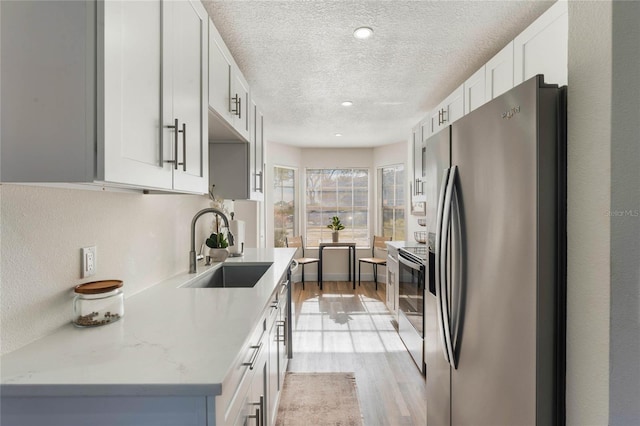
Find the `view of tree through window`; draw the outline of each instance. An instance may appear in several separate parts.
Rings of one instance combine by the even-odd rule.
[[[286,238],[294,236],[296,220],[295,207],[295,169],[280,167],[274,167],[274,189],[273,193],[274,211],[274,247],[286,247]]]
[[[306,169],[306,246],[317,247],[321,241],[331,242],[331,230],[327,227],[333,216],[338,216],[346,229],[340,231],[340,240],[354,242],[359,246],[365,247],[369,245],[369,199],[368,195],[369,187],[368,169]]]
[[[391,237],[396,241],[401,241],[405,240],[405,209],[404,186],[404,165],[397,165],[395,166],[390,166],[379,169],[379,181],[381,182],[380,191],[381,191],[380,204],[382,223],[382,235]]]

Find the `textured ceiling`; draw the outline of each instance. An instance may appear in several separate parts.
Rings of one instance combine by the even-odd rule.
[[[305,147],[368,147],[406,141],[412,128],[431,109],[547,9],[553,2],[525,1],[274,1],[203,0],[204,5],[251,87],[252,93],[265,114],[265,132],[269,141]],[[369,40],[356,40],[351,33],[359,26],[369,26],[375,31]],[[346,100],[354,101],[352,107],[343,107],[339,104]]]

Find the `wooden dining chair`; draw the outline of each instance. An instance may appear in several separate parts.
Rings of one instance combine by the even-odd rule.
[[[363,261],[365,263],[372,264],[373,267],[374,279],[376,287],[376,291],[378,289],[377,274],[377,270],[378,266],[386,266],[386,258],[379,258],[375,257],[375,248],[386,249],[386,245],[385,242],[391,240],[391,237],[374,236],[372,247],[372,257],[368,258],[359,258],[358,285],[360,285],[361,269]]]
[[[295,236],[293,237],[286,237],[286,243],[287,247],[296,248],[300,248],[302,257],[296,258],[295,259],[298,263],[298,264],[302,266],[302,285],[304,291],[304,269],[305,265],[315,263],[319,263],[319,259],[315,258],[305,257],[304,252],[304,247],[303,240],[301,236]]]

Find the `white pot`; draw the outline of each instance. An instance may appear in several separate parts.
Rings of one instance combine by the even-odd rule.
[[[225,248],[209,248],[209,255],[211,259],[211,261],[216,262],[222,262],[226,260],[229,255],[229,251]]]

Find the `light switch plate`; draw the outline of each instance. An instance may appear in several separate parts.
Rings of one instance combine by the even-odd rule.
[[[95,275],[96,271],[97,259],[97,253],[96,246],[82,248],[82,268],[81,272],[82,278],[90,277]]]

